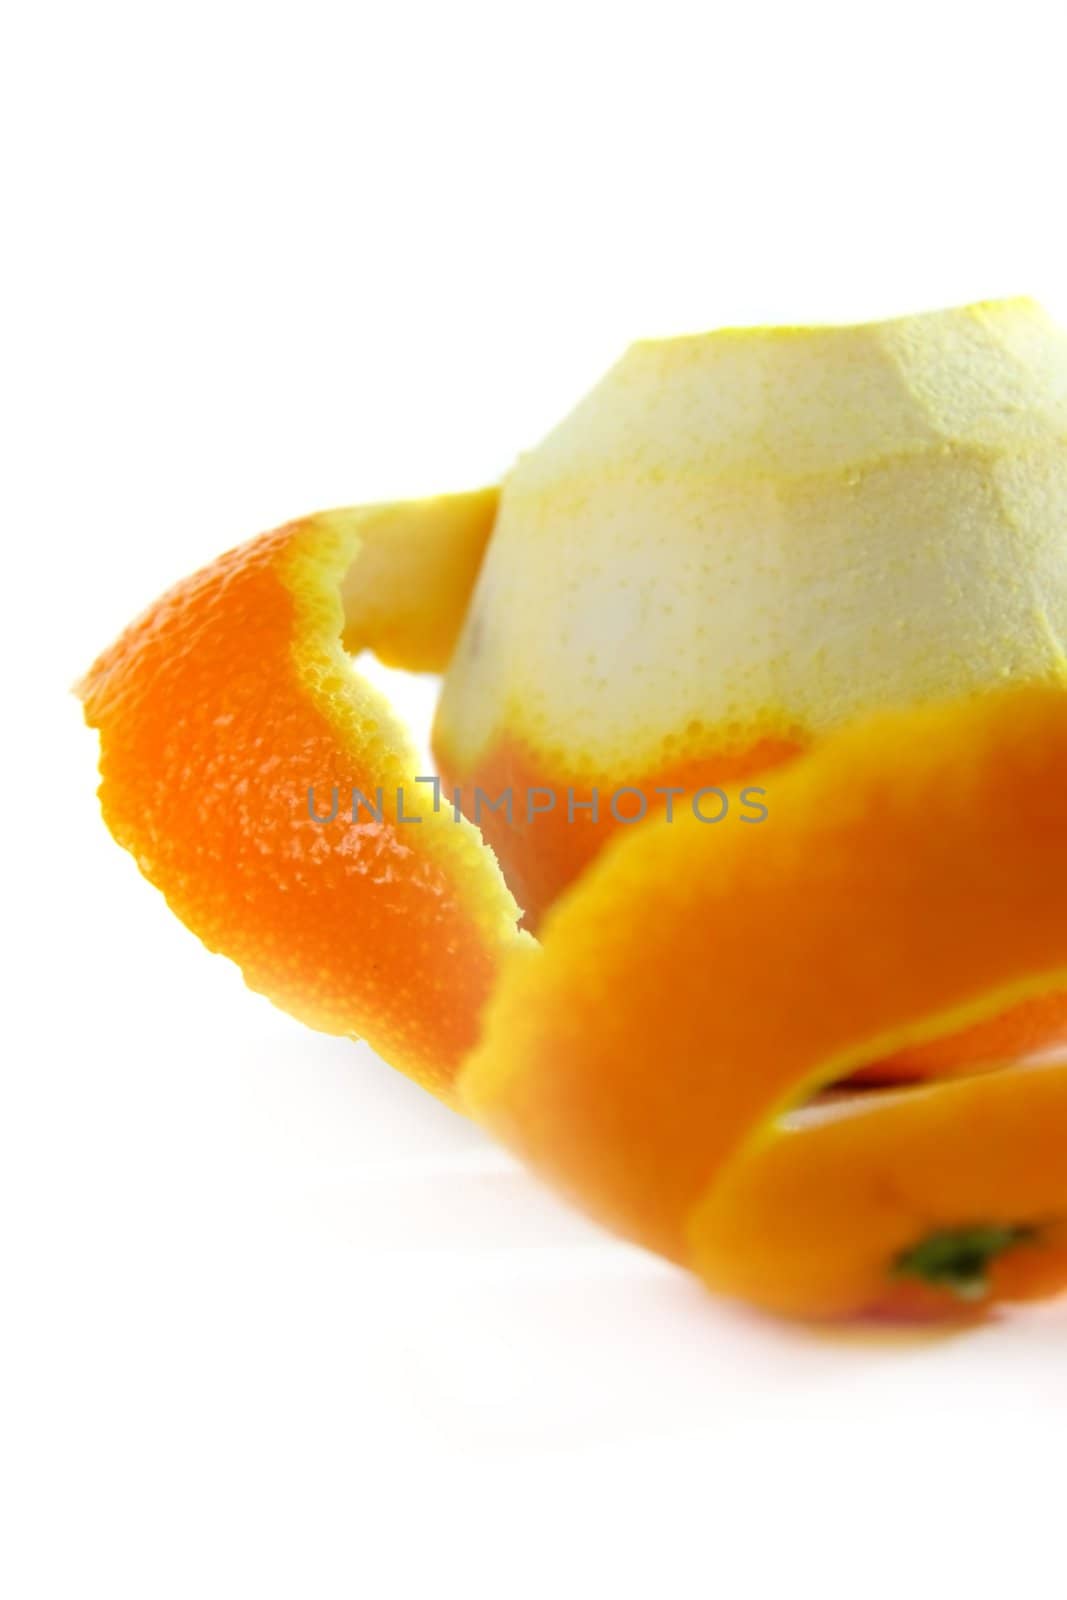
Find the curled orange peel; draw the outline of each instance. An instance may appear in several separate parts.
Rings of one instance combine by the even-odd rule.
[[[1067,694],[1022,688],[1000,696],[873,717],[827,738],[775,779],[773,809],[765,825],[715,836],[683,813],[672,827],[649,826],[615,842],[548,915],[539,948],[514,953],[489,1003],[482,1042],[460,1075],[460,1095],[477,1119],[610,1226],[765,1307],[799,1315],[844,1315],[909,1306],[922,1297],[893,1264],[927,1235],[991,1224],[1058,1229],[1067,1213],[1067,1065],[854,1100],[826,1120],[790,1128],[788,1114],[872,1060],[958,1032],[1033,996],[1067,988]],[[1067,1285],[1067,1256],[1056,1231],[1026,1251],[1034,1269]],[[945,1312],[953,1297],[936,1291],[925,1298]]]
[[[477,830],[435,806],[408,737],[382,694],[359,676],[342,646],[374,645],[397,666],[434,667],[446,656],[493,512],[496,494],[491,492],[311,516],[238,548],[170,592],[98,659],[81,686],[87,719],[101,734],[101,802],[107,824],[180,917],[211,948],[236,960],[249,984],[316,1029],[361,1037],[429,1089],[450,1100],[455,1071],[475,1039],[480,1011],[514,931],[519,912]],[[352,791],[376,807],[381,788],[381,820],[360,805],[352,822]]]
[[[650,478],[617,478],[607,456],[614,399],[574,436],[596,459],[581,480],[565,439],[503,490],[312,515],[235,550],[166,595],[97,660],[81,686],[87,720],[101,732],[101,804],[110,829],[203,943],[237,961],[248,984],[315,1028],[360,1038],[449,1104],[477,1118],[550,1181],[615,1230],[693,1270],[712,1287],[787,1316],[969,1316],[1067,1287],[1067,1061],[1027,1059],[1067,1035],[1067,682],[1053,624],[1059,557],[1043,531],[1054,504],[1045,440],[981,434],[985,413],[964,385],[953,425],[982,436],[960,456],[945,455],[929,417],[938,384],[914,385],[918,422],[896,392],[908,361],[952,372],[957,343],[1018,364],[1040,343],[1029,307],[955,313],[920,334],[890,331],[841,350],[825,329],[813,337],[819,405],[870,356],[879,394],[910,450],[876,465],[874,494],[896,506],[928,493],[924,450],[940,457],[963,498],[979,483],[992,567],[969,572],[967,546],[944,545],[954,593],[982,597],[1015,556],[1037,575],[983,658],[968,612],[947,617],[948,646],[904,707],[879,711],[885,685],[857,654],[858,687],[837,661],[821,719],[798,621],[796,704],[686,724],[657,745],[647,692],[636,688],[630,733],[611,700],[585,754],[581,694],[558,746],[545,743],[543,710],[513,709],[499,726],[481,714],[478,681],[501,665],[494,607],[514,552],[531,551],[529,518],[544,532],[543,562],[583,576],[584,544],[552,546],[553,518],[582,517],[606,483],[604,517],[671,478],[650,448],[634,449]],[[493,812],[486,830],[509,880],[477,827],[440,803],[386,699],[359,675],[350,656],[364,649],[408,670],[449,672],[434,742],[446,775],[500,783],[642,781],[738,786],[756,776],[773,800],[761,827],[706,828],[687,807],[629,828],[506,828]],[[787,420],[774,460],[801,452],[803,505],[825,502],[830,523],[870,484]],[[626,405],[654,416],[705,353],[650,349],[621,378]],[[724,456],[727,502],[761,493],[746,456],[736,481]],[[825,597],[835,569],[826,551],[796,594]],[[647,607],[622,598],[634,629],[608,645],[633,652]],[[521,931],[509,883],[538,924],[540,943]],[[786,377],[796,387],[807,371],[790,332]],[[876,613],[844,563],[842,596]],[[580,613],[545,645],[566,657]],[[650,592],[647,564],[634,569],[638,597]]]

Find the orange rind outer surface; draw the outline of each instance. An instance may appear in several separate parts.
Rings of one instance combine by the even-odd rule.
[[[375,646],[394,665],[439,669],[448,654],[493,516],[495,490],[476,494],[314,515],[241,546],[179,585],[148,610],[94,665],[80,686],[87,721],[100,731],[101,806],[109,827],[182,920],[212,949],[238,962],[249,985],[315,1028],[361,1038],[427,1087],[450,1101],[456,1069],[474,1043],[481,1010],[516,931],[517,908],[478,832],[435,803],[405,731],[380,693],[361,678],[344,650]],[[369,801],[352,819],[352,790]]]
[[[765,1306],[811,1317],[872,1313],[910,1297],[893,1269],[897,1255],[931,1231],[1002,1222],[1041,1230],[1024,1269],[1006,1255],[993,1271],[993,1291],[1017,1274],[1067,1281],[1057,1230],[1067,1213],[1063,1070],[935,1085],[900,1104],[895,1095],[831,1126],[789,1131],[786,1114],[872,1062],[933,1043],[1067,986],[1067,693],[1037,686],[871,717],[826,737],[809,753],[766,779],[768,819],[757,826],[703,827],[684,811],[673,825],[648,825],[614,841],[548,915],[541,947],[514,952],[490,1001],[482,1040],[458,1079],[461,1102],[535,1168],[609,1226]],[[785,1175],[811,1195],[812,1235],[796,1239]],[[886,1228],[878,1208],[881,1187],[897,1180],[905,1188]],[[942,1313],[957,1309],[942,1289],[930,1291]],[[1004,1120],[1004,1151],[986,1160]],[[820,1269],[793,1273],[802,1256]]]

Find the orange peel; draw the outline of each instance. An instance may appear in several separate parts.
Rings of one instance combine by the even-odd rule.
[[[183,921],[211,948],[235,959],[249,984],[318,1030],[366,1038],[379,1052],[447,1100],[457,1067],[474,1041],[480,1011],[516,925],[518,910],[477,830],[433,806],[407,735],[382,694],[359,676],[341,645],[375,644],[397,665],[439,666],[459,619],[463,595],[492,522],[494,491],[329,513],[303,519],[233,551],[167,594],[98,659],[81,686],[87,719],[101,735],[101,802],[107,824]],[[380,819],[359,803],[353,821],[353,790],[381,812]]]
[[[807,1315],[873,1312],[903,1289],[890,1274],[895,1256],[929,1232],[989,1223],[1030,1224],[1067,1216],[1067,1066],[867,1098],[863,1112],[808,1130],[783,1131],[781,1118],[871,1060],[961,1030],[1027,997],[1067,986],[1067,819],[1060,799],[1067,783],[1067,696],[1055,689],[1019,689],[1000,696],[873,717],[830,736],[776,778],[772,813],[762,827],[716,835],[683,813],[672,827],[646,827],[616,841],[552,910],[539,948],[515,953],[489,1002],[484,1037],[458,1080],[462,1100],[500,1139],[614,1229],[769,1307]],[[987,1174],[986,1208],[955,1214],[942,1193],[968,1157],[972,1117],[943,1110],[957,1104],[978,1116],[1010,1096],[1024,1110],[1030,1093],[1061,1110],[1015,1152],[1021,1164],[999,1184],[977,1153],[975,1193]],[[817,1202],[838,1193],[838,1220],[792,1248],[776,1238],[775,1227],[800,1227],[792,1204],[776,1204],[781,1165],[789,1159]],[[901,1236],[880,1259],[873,1224],[881,1216],[887,1169],[911,1197],[898,1208]],[[830,1145],[867,1151],[857,1168],[871,1189],[848,1188],[819,1154]],[[793,1297],[773,1268],[817,1253],[826,1275],[803,1270]],[[740,1231],[735,1195],[764,1204],[740,1254],[729,1246]],[[1027,1154],[1055,1153],[1041,1168],[1044,1190],[1025,1182]],[[850,1277],[855,1239],[872,1244],[865,1279]],[[928,1158],[937,1142],[938,1159],[909,1165],[908,1135]],[[893,1161],[870,1161],[884,1133]]]
[[[607,1226],[693,1270],[711,1287],[786,1316],[970,1316],[1067,1287],[1067,1059],[1029,1060],[1067,1040],[1067,726],[1067,548],[1067,353],[1041,313],[1025,301],[851,329],[745,331],[639,346],[499,490],[317,514],[239,547],[164,596],[95,663],[80,687],[88,721],[100,731],[103,814],[114,835],[205,945],[237,961],[249,985],[314,1027],[358,1038],[498,1137]],[[433,739],[439,766],[474,822],[441,805],[388,701],[355,670],[361,649],[398,668],[446,673]],[[732,804],[756,781],[769,803],[760,827],[708,827],[686,806],[629,824],[581,810],[596,788],[722,788]],[[579,801],[576,824],[558,810],[514,823],[471,797],[542,785]]]

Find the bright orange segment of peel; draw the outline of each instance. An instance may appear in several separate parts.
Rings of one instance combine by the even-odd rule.
[[[95,663],[82,686],[87,720],[101,731],[102,806],[108,825],[176,912],[209,947],[237,961],[248,983],[317,1029],[360,1036],[432,1090],[449,1097],[455,1071],[474,1041],[479,1015],[519,915],[489,852],[474,830],[435,810],[404,733],[382,696],[359,677],[340,645],[374,644],[397,665],[441,666],[492,520],[495,494],[489,493],[312,517],[236,549],[168,594]],[[360,806],[352,822],[353,789],[374,805],[382,787],[381,821]],[[309,789],[319,815],[328,816],[336,788],[339,814],[323,825],[309,815]],[[405,817],[398,821],[396,793],[402,786]]]
[[[165,596],[95,663],[82,687],[88,721],[101,731],[102,808],[113,832],[203,942],[237,961],[249,984],[318,1029],[364,1037],[403,1070],[480,1121],[609,1226],[689,1266],[715,1287],[793,1316],[954,1315],[970,1309],[937,1273],[980,1255],[982,1305],[1053,1292],[1067,1284],[1067,1065],[998,1072],[789,1117],[828,1087],[860,1077],[944,1077],[1062,1037],[1067,1009],[1067,693],[1032,687],[863,720],[818,740],[807,753],[771,750],[773,802],[760,828],[706,829],[682,808],[671,825],[641,824],[599,853],[602,835],[552,832],[549,850],[567,848],[530,892],[550,907],[540,946],[515,930],[519,912],[479,831],[434,806],[402,727],[344,652],[371,646],[393,665],[439,670],[447,661],[494,517],[494,493],[312,516],[233,551]],[[526,781],[518,756],[501,777]]]
[[[819,1157],[828,1137],[820,1130],[781,1133],[778,1116],[865,1065],[981,1022],[1030,995],[1063,988],[1067,970],[1067,812],[1067,694],[1023,688],[1005,695],[874,718],[827,738],[776,778],[768,822],[716,836],[682,814],[674,826],[636,830],[603,855],[546,919],[541,949],[516,951],[490,1001],[484,1038],[459,1080],[471,1112],[609,1225],[774,1309],[813,1315],[880,1310],[898,1292],[892,1261],[927,1232],[1001,1222],[1051,1229],[1067,1214],[1067,1068],[917,1091],[903,1114],[877,1101],[833,1135],[845,1150],[886,1148],[885,1162],[858,1161],[859,1181],[846,1184]],[[763,1187],[776,1181],[782,1140],[813,1199],[807,1213]],[[1009,1157],[990,1165],[985,1151],[1005,1096],[1017,1112]],[[729,1243],[739,1215],[732,1195],[762,1195],[761,1222],[746,1231],[743,1263]],[[1058,1283],[1067,1283],[1063,1251],[1038,1242],[1031,1258]],[[900,1174],[883,1239],[887,1172]],[[799,1281],[783,1283],[783,1260]]]
[[[671,806],[680,810],[703,788],[739,787],[750,781],[774,785],[771,773],[804,752],[801,740],[765,739],[740,752],[690,758],[658,773],[602,774],[595,783],[565,771],[546,772],[544,764],[516,739],[498,741],[479,765],[476,785],[451,769],[446,748],[435,752],[446,785],[460,796],[466,814],[480,826],[524,912],[525,925],[535,931],[554,902],[578,880],[611,838],[630,829],[611,812],[607,797],[626,786],[665,808],[664,794],[673,788],[682,794]],[[997,1015],[930,1042],[913,1045],[858,1070],[849,1080],[857,1084],[887,1085],[972,1075],[1067,1040],[1067,992],[1031,997]],[[520,797],[531,794],[574,795],[573,813],[564,802],[525,818]],[[509,792],[520,800],[510,819],[503,808],[473,803],[479,792],[492,800]],[[599,796],[594,817],[592,795]]]

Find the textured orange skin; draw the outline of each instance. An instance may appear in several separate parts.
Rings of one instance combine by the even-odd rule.
[[[101,803],[108,826],[177,913],[209,947],[235,959],[249,984],[318,1029],[363,1037],[426,1086],[449,1099],[454,1072],[474,1041],[479,1014],[494,981],[509,924],[507,898],[484,853],[443,816],[425,815],[432,797],[414,787],[402,737],[381,697],[338,664],[333,653],[341,630],[340,581],[360,545],[359,517],[348,531],[333,516],[296,523],[240,547],[173,589],[97,660],[81,687],[87,720],[101,733]],[[382,822],[362,811],[353,825],[348,795],[356,787],[373,802],[378,784],[385,787]],[[308,817],[308,789],[314,787],[318,812],[327,814],[331,785],[339,787],[339,815],[323,826]],[[422,813],[422,823],[398,822],[394,790],[403,782],[406,814]],[[425,598],[445,650],[444,626],[432,591]]]
[[[1021,689],[978,701],[882,715],[827,738],[776,777],[769,820],[758,828],[715,830],[686,823],[638,830],[606,851],[547,917],[541,949],[515,953],[490,1001],[483,1040],[460,1077],[460,1094],[470,1110],[534,1166],[613,1228],[697,1270],[710,1283],[739,1292],[769,1308],[810,1318],[914,1308],[915,1290],[892,1279],[894,1256],[936,1230],[1000,1220],[1049,1228],[1027,1261],[994,1272],[994,1293],[1067,1285],[1060,1220],[1067,1215],[1067,1067],[932,1086],[835,1124],[780,1134],[777,1116],[860,1067],[997,1015],[1029,995],[1063,989],[1067,970],[1067,695],[1057,690]],[[813,1229],[795,1238],[795,1212],[766,1185],[784,1147],[802,1177]],[[881,1226],[882,1184],[906,1173],[908,1189],[888,1234]],[[829,1142],[855,1158],[851,1188],[821,1158]],[[738,1245],[743,1197],[761,1216]],[[947,1315],[959,1310],[949,1293],[933,1289],[928,1297]]]

